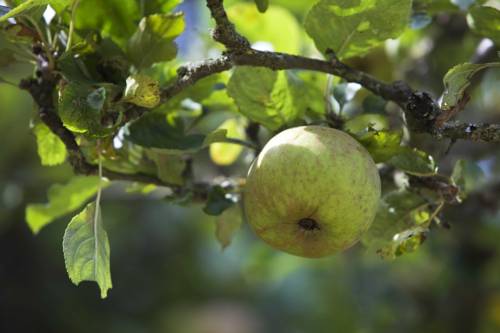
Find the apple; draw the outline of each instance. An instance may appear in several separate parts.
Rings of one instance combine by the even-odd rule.
[[[243,194],[243,202],[246,219],[256,234],[272,247],[294,255],[313,258],[323,257],[347,249],[358,241],[363,233],[369,228],[376,214],[381,193],[381,186],[378,170],[369,153],[354,139],[344,132],[330,128],[318,126],[303,126],[285,130],[272,138],[266,145],[252,164],[249,170]]]

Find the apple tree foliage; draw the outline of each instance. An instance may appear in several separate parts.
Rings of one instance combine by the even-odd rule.
[[[162,189],[163,201],[184,205],[202,204],[206,214],[218,216],[216,236],[223,247],[228,246],[243,220],[240,202],[245,183],[245,172],[252,160],[270,137],[286,128],[307,124],[330,126],[347,132],[364,145],[378,164],[383,183],[383,195],[375,221],[362,240],[362,246],[388,259],[417,249],[432,229],[448,226],[439,216],[444,207],[460,203],[481,185],[482,169],[472,161],[460,160],[449,174],[440,172],[439,158],[412,143],[413,136],[426,135],[439,142],[454,143],[459,140],[500,143],[500,124],[462,123],[455,120],[471,99],[471,87],[481,80],[483,72],[500,66],[497,55],[486,60],[482,55],[500,44],[500,6],[498,1],[475,0],[315,0],[307,1],[269,0],[241,1],[206,0],[204,10],[212,25],[203,35],[181,39],[187,26],[180,0],[10,0],[0,7],[0,70],[22,63],[33,64],[33,75],[20,82],[12,82],[0,75],[0,83],[17,85],[31,94],[35,105],[32,124],[41,164],[48,167],[69,162],[76,174],[64,184],[55,184],[49,189],[47,202],[30,204],[26,209],[26,221],[34,233],[61,217],[68,223],[63,239],[63,250],[68,276],[76,284],[84,280],[97,281],[103,298],[112,286],[108,235],[101,214],[101,192],[115,181],[127,182],[127,192],[143,195]],[[467,63],[451,63],[442,80],[441,97],[411,87],[423,85],[418,82],[389,81],[401,78],[405,59],[399,61],[393,77],[386,78],[364,72],[355,65],[366,56],[384,50],[410,56],[408,50],[417,39],[430,40],[425,29],[445,13],[464,17],[475,42],[489,44]],[[179,52],[179,39],[183,44],[204,43],[193,62],[187,62]],[[210,169],[210,177],[198,177],[202,169]],[[210,163],[195,157],[208,152]]]

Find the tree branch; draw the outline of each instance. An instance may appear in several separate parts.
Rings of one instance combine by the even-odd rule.
[[[43,123],[56,135],[62,140],[67,150],[69,157],[69,161],[75,171],[81,174],[95,174],[97,171],[97,167],[88,163],[76,141],[74,134],[65,127],[56,112],[53,103],[53,94],[60,78],[55,74],[47,72],[43,73],[38,78],[23,80],[20,83],[20,88],[29,92],[37,105],[38,105],[40,118]]]
[[[478,142],[478,141],[496,143],[500,142],[500,124],[453,124],[447,123],[441,131],[442,135],[453,140],[463,139]]]
[[[341,77],[347,81],[358,83],[375,94],[400,106],[406,115],[410,129],[415,132],[428,133],[440,138],[445,137],[456,140],[460,139],[477,141],[494,142],[500,142],[500,125],[475,124],[461,124],[447,123],[442,127],[437,125],[436,121],[441,113],[439,106],[427,93],[412,90],[405,82],[399,81],[391,83],[383,82],[368,74],[352,68],[338,60],[327,61],[282,53],[274,52],[266,52],[249,49],[244,53],[238,52],[234,53],[228,52],[218,58],[209,60],[186,66],[180,68],[177,80],[162,91],[162,101],[166,101],[201,79],[211,75],[225,71],[237,66],[265,67],[274,70],[284,70],[295,69],[308,70],[330,74]],[[473,128],[474,135],[468,132],[469,128]]]
[[[250,44],[248,40],[237,32],[233,24],[229,20],[227,16],[226,12],[223,6],[223,0],[207,0],[207,6],[211,13],[212,18],[216,21],[216,26],[212,34],[213,39],[217,41],[226,46],[227,49],[231,51],[244,51],[250,48]]]
[[[438,105],[428,93],[415,91],[404,82],[398,81],[391,83],[383,82],[368,74],[350,67],[334,57],[328,61],[275,52],[265,52],[252,49],[248,40],[237,32],[234,26],[229,20],[223,6],[223,0],[207,0],[207,5],[216,24],[213,35],[214,39],[226,46],[227,50],[221,57],[200,62],[196,64],[180,68],[177,80],[162,91],[162,97],[165,101],[199,80],[205,77],[228,70],[236,66],[246,66],[263,67],[275,70],[283,70],[298,69],[316,71],[334,75],[342,78],[349,82],[358,83],[375,94],[400,106],[406,116],[410,130],[422,133],[428,133],[438,138],[445,138],[490,142],[500,142],[500,125],[442,123],[438,121],[442,111]]]
[[[207,5],[216,24],[212,37],[228,49],[218,58],[210,59],[180,67],[175,81],[161,91],[162,102],[165,102],[202,79],[211,75],[229,70],[237,66],[265,67],[274,70],[283,70],[298,69],[315,71],[339,76],[349,82],[355,82],[379,96],[400,106],[406,116],[410,130],[417,132],[425,132],[440,138],[445,137],[455,140],[459,139],[490,142],[500,142],[500,125],[478,124],[464,124],[446,123],[442,126],[436,126],[436,121],[441,113],[439,106],[427,93],[415,91],[404,82],[398,81],[391,83],[383,82],[368,74],[350,67],[340,61],[334,56],[329,60],[316,59],[276,52],[265,52],[252,49],[248,40],[237,32],[234,26],[229,20],[223,6],[223,0],[207,0]],[[53,96],[60,78],[48,64],[46,57],[37,53],[38,63],[37,79],[22,80],[20,87],[28,91],[38,106],[41,120],[63,141],[69,154],[69,161],[76,173],[87,174],[96,174],[97,166],[88,162],[77,143],[73,133],[65,128],[54,107]],[[156,177],[144,174],[124,174],[105,170],[104,175],[110,179],[142,182],[171,187],[175,191],[184,190],[179,185],[167,184]],[[125,114],[126,121],[135,120],[149,110],[132,106]],[[259,145],[256,135],[252,140]]]
[[[61,139],[65,146],[69,156],[69,161],[75,172],[74,173],[88,175],[97,174],[98,170],[98,166],[88,162],[79,146],[73,133],[65,127],[56,112],[53,102],[53,94],[60,79],[58,75],[53,72],[47,71],[41,71],[39,77],[35,79],[22,80],[19,87],[29,92],[38,106],[40,119],[51,131]],[[181,186],[167,183],[153,176],[141,173],[131,174],[118,173],[110,170],[105,169],[102,174],[112,180],[120,180],[147,183],[171,187],[174,191],[181,189]],[[38,66],[43,66],[43,63]]]
[[[209,59],[179,67],[177,71],[177,78],[175,82],[162,90],[161,95],[162,101],[165,102],[185,89],[200,80],[211,75],[229,70],[234,66],[231,58],[225,55],[219,57],[214,59]]]

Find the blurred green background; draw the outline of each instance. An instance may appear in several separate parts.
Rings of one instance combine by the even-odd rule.
[[[454,162],[460,158],[476,161],[486,174],[488,186],[481,187],[461,205],[446,208],[443,219],[451,225],[450,229],[434,229],[420,250],[391,261],[385,261],[357,246],[342,254],[319,260],[307,260],[274,251],[258,240],[246,226],[242,227],[229,247],[222,251],[214,236],[216,220],[203,214],[201,206],[181,207],[147,196],[125,194],[124,184],[116,184],[105,190],[103,198],[103,216],[110,239],[113,286],[107,299],[101,301],[96,284],[84,283],[78,287],[72,285],[66,274],[62,252],[62,238],[68,217],[50,225],[35,237],[25,224],[24,211],[27,202],[45,202],[47,189],[52,183],[65,183],[73,175],[69,165],[42,169],[37,156],[35,139],[28,126],[35,112],[29,95],[7,84],[0,84],[0,279],[0,332],[167,332],[171,333],[340,332],[500,332],[500,152],[497,144],[457,143],[446,156],[447,143],[437,143],[424,136],[413,137],[413,144],[424,147],[436,156],[443,173],[448,174]],[[379,49],[363,59],[352,60],[356,66],[387,80],[406,79],[419,88],[440,94],[442,77],[449,67],[472,58],[480,39],[467,31],[463,14],[440,14],[425,29],[406,33],[396,54],[388,47]],[[488,71],[474,89],[473,102],[461,116],[464,120],[500,122],[500,71]],[[183,7],[187,14],[189,39],[197,35],[198,43],[187,43],[188,36],[179,40],[184,59],[203,59],[212,45],[206,41],[208,18],[202,1],[186,1]],[[33,73],[31,67],[2,68],[2,76],[14,82]],[[298,22],[302,21],[306,1],[275,1],[289,8]]]

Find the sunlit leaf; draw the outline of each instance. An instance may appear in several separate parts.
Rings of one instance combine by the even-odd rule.
[[[137,22],[140,18],[139,1],[106,0],[105,4],[100,0],[81,0],[76,13],[75,27],[79,30],[92,30],[97,31],[105,37],[109,37],[121,46],[125,46],[126,42],[135,31]]]
[[[255,0],[256,5],[259,11],[262,13],[266,12],[266,11],[268,8],[269,4],[269,0]]]
[[[238,3],[227,8],[227,12],[230,19],[235,25],[238,31],[246,37],[253,43],[261,42],[270,43],[265,48],[269,50],[269,45],[275,51],[293,53],[299,53],[303,40],[303,36],[299,24],[293,15],[284,8],[270,5],[265,14],[259,13],[255,5],[248,3]],[[286,26],[286,38],[281,34],[275,32],[280,31]],[[266,46],[264,43],[261,47]]]
[[[63,250],[66,268],[70,279],[76,285],[83,281],[94,281],[99,285],[101,292],[101,298],[106,298],[108,291],[112,286],[110,267],[110,249],[108,237],[103,225],[100,208],[96,203],[90,203],[84,210],[74,217],[68,225],[65,231],[63,241]]]
[[[473,6],[470,10],[467,18],[470,28],[478,34],[491,39],[500,45],[500,9],[488,6]]]
[[[243,150],[243,146],[237,144],[231,143],[224,143],[220,142],[211,144],[209,150],[211,159],[218,165],[230,165],[234,163],[238,158]],[[227,137],[235,139],[245,139],[245,132],[241,122],[233,118],[225,121],[219,128],[227,130]]]
[[[144,7],[144,15],[150,15],[156,13],[168,13],[174,9],[176,7],[184,1],[182,0],[150,0],[146,1],[143,1],[142,4]]]
[[[416,251],[425,240],[428,232],[428,228],[419,227],[415,227],[404,231],[393,236],[392,242],[378,250],[378,254],[384,258],[391,259],[409,253]]]
[[[96,194],[99,187],[104,187],[108,185],[97,177],[93,176],[86,177],[82,176],[76,176],[70,180],[67,184],[63,185],[57,184],[50,187],[48,191],[48,204],[29,204],[26,209],[26,219],[30,228],[34,233],[38,233],[42,228],[56,219],[65,215],[79,208],[89,199]]]
[[[174,39],[180,35],[184,29],[184,20],[182,12],[175,14],[154,14],[143,18],[140,23],[137,30],[130,39],[127,46],[127,51],[131,61],[140,69],[148,67],[154,63],[166,61],[173,59],[177,53],[177,48]]]
[[[38,154],[41,160],[41,164],[47,166],[52,166],[60,164],[64,162],[67,156],[67,152],[64,144],[59,137],[54,134],[44,123],[39,123],[35,125],[33,130],[35,134],[37,140]]]
[[[141,74],[137,74],[129,77],[126,81],[126,87],[124,95],[124,100],[130,103],[143,107],[149,108],[153,108],[157,106],[160,102],[160,92],[159,83],[155,80],[145,75]]]
[[[25,14],[26,12],[35,8],[50,5],[56,8],[63,8],[70,4],[74,0],[27,0],[20,4],[16,7],[12,9],[2,16],[0,16],[0,23],[17,16]]]
[[[364,54],[374,47],[378,46],[386,39],[398,37],[408,25],[412,1],[408,0],[362,0],[358,1],[344,0],[321,0],[311,9],[306,18],[305,25],[307,33],[312,37],[319,51],[324,53],[329,49],[333,50],[340,58],[347,58]]]
[[[365,113],[354,117],[348,120],[344,125],[345,130],[351,133],[360,133],[365,131],[368,129],[372,129],[376,131],[380,131],[387,130],[389,126],[388,120],[386,116],[380,114],[370,113]]]
[[[301,90],[301,84],[290,74],[285,71],[280,71],[276,72],[265,68],[254,68],[243,66],[245,67],[238,67],[234,72],[228,84],[228,93],[235,101],[241,113],[250,119],[263,125],[272,130],[276,130],[286,124],[292,124],[296,119],[302,115],[304,111]]]
[[[365,133],[360,135],[356,135],[356,137],[360,142],[368,151],[376,163],[385,162],[394,156],[401,152],[401,146],[402,133],[399,131],[369,131]]]
[[[88,84],[72,83],[65,83],[60,86],[58,101],[58,113],[65,126],[72,131],[80,133],[99,134],[104,134],[108,131],[101,122],[103,111],[104,100],[98,101],[99,96],[105,98],[106,96],[97,92],[95,87]]]
[[[126,187],[126,192],[129,193],[137,193],[141,194],[146,195],[156,190],[157,186],[154,184],[147,184],[139,183],[135,182]]]
[[[445,76],[444,79],[445,92],[443,96],[442,105],[443,109],[450,109],[457,105],[461,101],[464,96],[466,89],[470,86],[472,77],[478,72],[489,67],[500,67],[500,62],[496,62],[494,63],[474,64],[470,63],[466,63],[458,65],[450,69]]]

